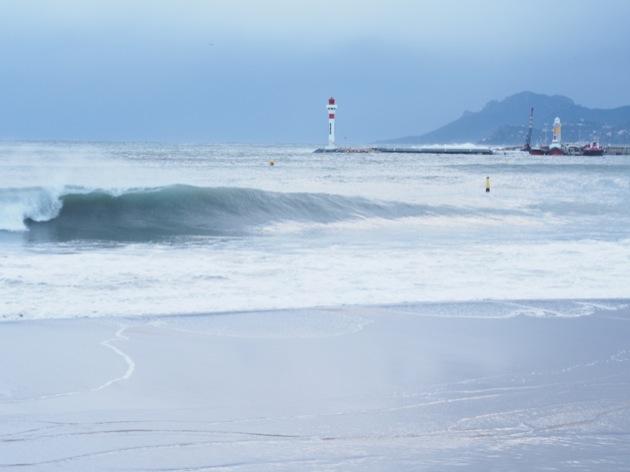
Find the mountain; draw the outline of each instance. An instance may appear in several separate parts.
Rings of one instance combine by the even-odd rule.
[[[471,143],[486,145],[519,145],[525,143],[528,130],[530,108],[534,107],[534,125],[532,135],[532,145],[539,142],[548,143],[551,139],[551,127],[555,117],[559,117],[562,124],[562,142],[590,141],[596,140],[605,145],[630,143],[630,105],[611,109],[590,109],[576,104],[569,98],[558,95],[550,96],[525,91],[508,97],[501,101],[493,100],[487,103],[480,112],[465,111],[460,118],[433,131],[419,136],[411,136],[385,141],[390,144],[448,144]]]

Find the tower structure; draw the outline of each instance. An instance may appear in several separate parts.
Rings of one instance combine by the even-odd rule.
[[[561,123],[559,117],[554,118],[553,129],[553,135],[552,142],[550,147],[560,147],[561,141]]]
[[[561,125],[560,118],[556,117],[553,124],[553,135],[551,145],[550,143],[548,154],[553,155],[563,155],[564,151],[561,145]]]
[[[533,126],[533,119],[534,109],[532,106],[530,113],[528,132],[526,140],[526,143],[523,149],[523,150],[528,151],[532,150],[531,149],[531,141]]]
[[[329,133],[327,149],[333,149],[336,147],[335,142],[335,115],[337,107],[335,100],[332,96],[328,101],[327,109],[328,113],[329,123]]]

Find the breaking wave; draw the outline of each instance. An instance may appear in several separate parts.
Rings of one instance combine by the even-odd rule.
[[[27,232],[29,239],[39,241],[96,240],[141,241],[179,236],[230,236],[247,234],[263,226],[286,221],[325,223],[364,218],[384,218],[391,219],[429,214],[432,210],[426,206],[368,200],[364,198],[315,193],[284,193],[242,188],[206,188],[183,185],[175,185],[166,187],[118,192],[74,188],[58,191],[42,188],[0,190],[2,209],[0,216],[0,231]]]

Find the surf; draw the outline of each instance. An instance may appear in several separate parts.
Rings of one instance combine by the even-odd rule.
[[[80,188],[69,188],[62,191],[40,188],[3,190],[2,198],[8,211],[0,220],[0,230],[27,232],[29,240],[40,241],[98,240],[127,241],[142,241],[181,236],[240,236],[249,234],[265,226],[289,221],[303,223],[328,224],[344,221],[371,218],[392,219],[430,214],[431,210],[426,206],[395,202],[384,202],[358,197],[352,197],[320,193],[287,193],[235,187],[199,187],[187,185],[171,185],[171,186],[120,191],[92,190]]]

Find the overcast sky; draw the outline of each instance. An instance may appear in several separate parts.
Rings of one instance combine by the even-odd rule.
[[[355,144],[428,132],[458,118],[465,111],[479,111],[491,99],[502,99],[520,91],[566,95],[579,104],[594,108],[611,108],[630,104],[630,0],[475,0],[75,0],[5,0],[0,3],[0,139],[105,140],[146,140],[223,142],[325,143],[327,139],[326,102],[331,95],[337,99],[337,143]],[[524,125],[529,111],[524,110]]]

